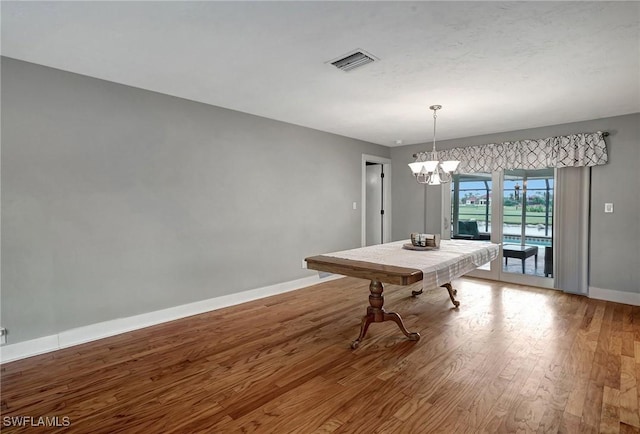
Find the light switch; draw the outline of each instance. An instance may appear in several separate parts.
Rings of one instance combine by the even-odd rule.
[[[605,203],[605,207],[604,212],[607,213],[612,213],[614,212],[613,203]]]
[[[352,206],[354,211],[355,210],[357,209],[357,202],[353,202]]]

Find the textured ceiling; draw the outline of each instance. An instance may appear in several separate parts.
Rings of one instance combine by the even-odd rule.
[[[640,112],[640,2],[165,2],[2,2],[2,55],[99,78],[386,145],[419,143],[431,140],[432,114],[427,107],[434,104],[444,105],[438,116],[438,139],[455,138]],[[371,53],[381,60],[350,72],[340,71],[326,62],[359,48]]]

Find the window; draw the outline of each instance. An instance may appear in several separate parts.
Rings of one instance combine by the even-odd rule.
[[[489,240],[491,229],[491,203],[492,185],[491,174],[465,174],[463,175],[454,175],[451,185],[451,204],[452,208],[451,213],[452,219],[451,238],[458,239],[464,239]]]

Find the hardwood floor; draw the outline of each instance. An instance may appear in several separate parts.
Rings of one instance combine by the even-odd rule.
[[[2,432],[129,433],[215,433],[238,432],[279,433],[405,433],[504,432],[621,433],[640,432],[639,394],[640,366],[640,307],[605,302],[547,290],[473,279],[454,280],[462,307],[454,310],[444,288],[411,298],[412,287],[385,285],[385,307],[400,312],[408,329],[422,334],[419,342],[408,341],[393,322],[373,324],[358,350],[350,350],[350,342],[358,335],[360,319],[366,310],[369,281],[344,278],[304,289],[2,365]],[[26,429],[9,426],[7,417],[56,417],[70,426],[48,430],[41,427]]]

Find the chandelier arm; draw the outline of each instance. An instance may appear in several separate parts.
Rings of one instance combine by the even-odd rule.
[[[430,183],[432,179],[432,175],[428,173],[419,173],[415,175],[415,176],[417,183],[422,184],[428,184]]]
[[[450,182],[452,179],[452,174],[443,170],[444,169],[440,168],[441,172],[440,177],[441,175],[441,181],[445,183]]]

